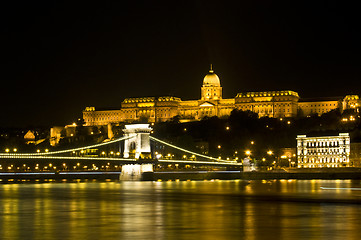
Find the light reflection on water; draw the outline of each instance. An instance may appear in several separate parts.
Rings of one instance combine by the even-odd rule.
[[[247,186],[243,181],[230,181],[149,182],[105,182],[71,183],[17,184],[0,184],[0,239],[218,239],[361,239],[361,188],[361,181],[341,180],[302,180],[251,181]],[[320,187],[331,188],[326,190]]]

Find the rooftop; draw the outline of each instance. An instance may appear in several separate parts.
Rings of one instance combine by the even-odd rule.
[[[180,101],[182,100],[178,97],[170,96],[164,96],[160,97],[142,97],[128,98],[124,99],[123,103],[132,103],[149,102],[153,102],[157,100],[158,101]]]
[[[299,102],[315,102],[330,101],[339,101],[343,99],[343,97],[319,97],[315,98],[301,98]]]
[[[236,97],[266,97],[283,96],[294,96],[299,97],[298,93],[294,91],[286,90],[282,90],[284,91],[272,91],[254,92],[250,92],[238,93]]]

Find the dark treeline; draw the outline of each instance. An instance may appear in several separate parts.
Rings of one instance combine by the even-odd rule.
[[[319,136],[336,135],[341,132],[349,132],[351,137],[351,142],[361,142],[361,131],[359,114],[354,111],[345,111],[341,114],[337,109],[319,116],[316,115],[308,117],[300,118],[278,119],[265,117],[260,119],[257,114],[249,111],[245,111],[233,110],[231,114],[228,118],[222,119],[217,117],[205,118],[199,121],[184,123],[179,123],[179,119],[176,117],[171,121],[156,124],[154,127],[154,136],[165,140],[190,150],[197,150],[196,147],[200,143],[204,143],[208,145],[208,153],[213,156],[232,157],[235,152],[243,152],[247,149],[252,150],[253,157],[263,157],[269,149],[276,151],[282,148],[292,147],[296,148],[296,139],[297,135]],[[341,121],[346,118],[349,119],[351,115],[356,120],[350,121]]]

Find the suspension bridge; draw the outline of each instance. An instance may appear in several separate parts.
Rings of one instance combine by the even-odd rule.
[[[28,163],[28,166],[24,161],[22,166],[4,166],[0,165],[0,170],[10,170],[14,171],[19,170],[50,170],[72,171],[80,169],[80,162],[91,163],[90,166],[82,166],[88,170],[99,170],[99,167],[94,167],[97,165],[101,166],[101,169],[105,169],[110,166],[110,162],[115,166],[121,170],[121,178],[127,180],[140,179],[143,173],[154,171],[154,166],[160,164],[169,164],[194,166],[235,167],[242,167],[242,164],[235,161],[216,158],[188,150],[157,138],[150,136],[152,129],[148,124],[131,124],[125,126],[124,132],[124,136],[105,142],[79,147],[60,150],[42,152],[28,153],[0,153],[0,159],[8,160],[20,160],[22,159]],[[151,146],[151,142],[167,147],[192,156],[192,159],[166,159],[159,154],[155,154],[154,150]],[[120,152],[106,156],[88,156],[77,154],[94,149],[111,145],[113,144],[119,144],[119,150],[123,145],[123,153],[121,156]],[[48,163],[51,161],[62,161],[60,167],[54,169],[55,166],[60,164]],[[41,162],[46,162],[46,165],[41,166]]]

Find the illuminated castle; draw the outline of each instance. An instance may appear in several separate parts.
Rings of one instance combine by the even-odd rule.
[[[170,96],[156,97],[126,98],[121,104],[121,108],[117,110],[96,110],[95,107],[87,107],[83,112],[83,118],[87,126],[105,125],[122,122],[132,122],[143,119],[152,122],[167,121],[179,115],[180,122],[201,120],[202,118],[215,116],[220,117],[224,117],[229,116],[232,110],[237,109],[244,111],[251,111],[257,113],[259,117],[288,118],[295,117],[299,114],[306,116],[314,114],[320,115],[337,108],[341,110],[360,107],[361,102],[358,95],[348,95],[343,98],[313,99],[300,99],[297,92],[288,90],[282,91],[248,92],[238,93],[235,98],[224,99],[222,96],[222,89],[219,78],[214,72],[211,64],[211,68],[204,78],[201,90],[201,98],[198,100],[190,100],[184,101],[177,97]]]

